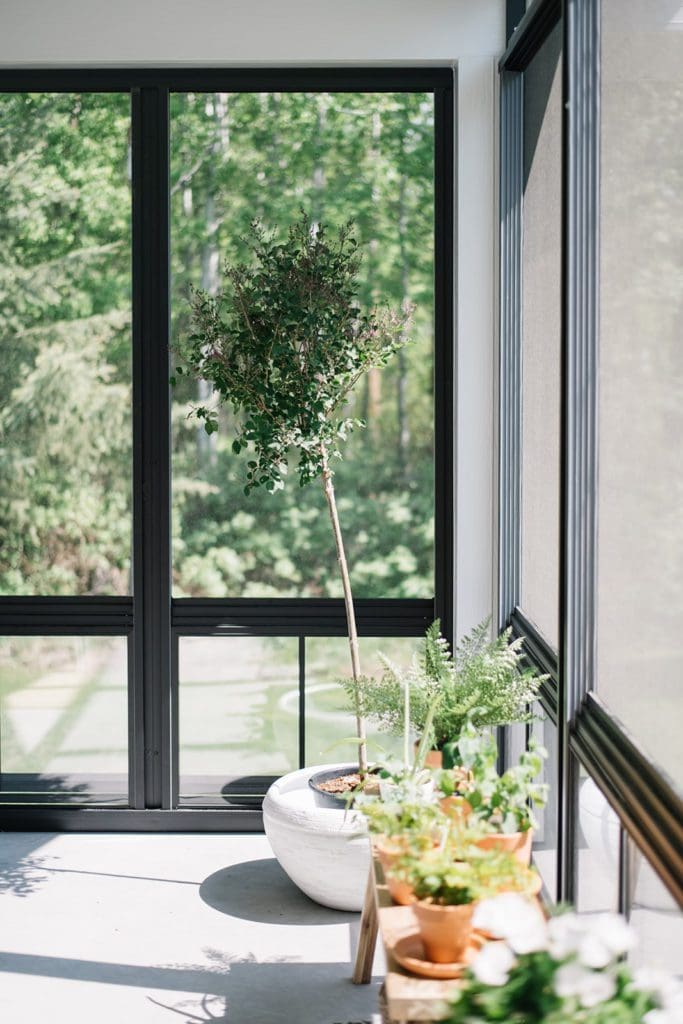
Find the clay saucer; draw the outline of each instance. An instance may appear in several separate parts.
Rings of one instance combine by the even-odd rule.
[[[448,980],[460,977],[465,969],[470,964],[485,941],[483,937],[473,931],[469,944],[461,961],[457,963],[437,963],[427,959],[420,933],[416,930],[404,936],[392,947],[391,951],[398,963],[408,971],[424,977],[440,980]]]

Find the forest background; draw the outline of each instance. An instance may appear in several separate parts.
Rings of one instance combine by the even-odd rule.
[[[0,95],[0,343],[4,361],[0,382],[0,594],[130,594],[132,506],[130,105],[128,95],[66,94]],[[411,343],[386,370],[372,372],[355,394],[352,413],[368,423],[348,441],[346,458],[336,466],[340,509],[356,597],[429,597],[433,596],[433,100],[426,94],[187,93],[171,96],[171,183],[172,338],[187,331],[189,285],[217,290],[223,258],[239,258],[250,221],[258,217],[267,228],[285,230],[304,207],[315,221],[337,226],[352,218],[365,249],[360,298],[364,304],[414,302],[417,308]],[[243,495],[243,465],[231,452],[230,411],[221,410],[221,431],[209,438],[186,414],[193,403],[211,400],[201,386],[183,382],[173,394],[172,443],[173,593],[179,597],[341,596],[333,544],[319,488],[299,489],[294,479],[278,494]]]

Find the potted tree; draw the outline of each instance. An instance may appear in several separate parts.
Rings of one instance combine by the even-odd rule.
[[[254,222],[251,235],[245,240],[251,260],[224,266],[224,288],[215,296],[195,288],[192,295],[192,331],[179,347],[175,374],[209,382],[218,404],[225,403],[236,413],[238,425],[231,445],[236,454],[245,453],[245,492],[260,488],[273,493],[284,487],[289,465],[294,462],[301,487],[315,480],[320,482],[333,533],[344,598],[352,676],[356,689],[355,711],[359,761],[341,788],[353,789],[367,771],[365,723],[361,710],[362,677],[351,583],[335,494],[333,466],[350,431],[364,424],[346,415],[345,406],[354,387],[368,370],[380,368],[406,343],[410,309],[361,309],[357,301],[360,252],[350,223],[333,235],[322,225],[315,230],[304,212],[281,241]],[[210,435],[219,428],[218,408],[207,403],[192,410]],[[325,788],[339,790],[338,782],[328,781]]]

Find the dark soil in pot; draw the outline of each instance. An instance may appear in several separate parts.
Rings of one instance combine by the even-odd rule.
[[[353,805],[348,795],[359,786],[361,780],[358,765],[345,765],[340,767],[325,769],[312,775],[308,781],[310,787],[316,792],[319,803],[331,807],[345,809]]]

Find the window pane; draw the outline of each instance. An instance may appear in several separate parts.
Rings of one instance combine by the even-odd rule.
[[[339,508],[356,597],[432,597],[434,592],[433,259],[433,97],[429,94],[194,93],[173,95],[171,116],[172,316],[174,339],[187,333],[189,285],[217,290],[223,260],[244,256],[240,241],[255,216],[268,228],[287,229],[305,207],[313,218],[336,227],[354,218],[359,240],[367,246],[361,270],[361,301],[399,305],[406,297],[417,304],[411,344],[382,371],[373,371],[352,396],[349,414],[367,420],[367,429],[355,432],[346,444],[344,461],[335,466]],[[246,457],[231,452],[231,411],[221,410],[219,432],[208,437],[197,422],[186,418],[191,405],[207,399],[206,387],[181,380],[175,391],[173,440],[174,586],[175,596],[342,596],[333,538],[321,489],[315,482],[301,490],[292,472],[287,487],[276,494],[243,492]]]
[[[130,289],[131,206],[129,164],[130,103],[127,95],[71,94],[0,94],[0,344],[4,358],[0,383],[0,594],[126,594],[130,592],[131,505],[131,306]]]
[[[639,944],[629,956],[629,963],[634,967],[645,966],[661,968],[675,975],[683,976],[681,953],[683,949],[683,913],[668,890],[639,851],[632,847],[632,873],[633,889],[630,919],[638,934]]]
[[[548,798],[545,808],[534,812],[540,826],[535,833],[533,847],[533,861],[543,879],[545,894],[549,900],[554,901],[556,897],[557,885],[557,800],[558,778],[557,774],[558,754],[558,739],[557,728],[546,714],[541,705],[537,704],[534,708],[534,714],[538,716],[532,723],[532,735],[548,752],[549,758],[545,761],[541,781],[549,785]]]
[[[580,764],[577,798],[576,819],[578,825],[575,836],[576,879],[577,883],[576,902],[577,909],[582,912],[619,911],[619,876],[620,822],[599,788]]]
[[[120,637],[15,637],[0,637],[0,802],[20,796],[22,800],[59,802],[126,800],[128,785],[127,639]]]
[[[506,770],[511,767],[517,764],[521,755],[526,750],[526,724],[522,723],[515,723],[504,727],[505,731],[505,755],[506,761],[505,766]]]
[[[561,80],[561,26],[557,25],[524,72],[524,183],[523,210],[522,325],[522,532],[521,607],[555,649],[558,643],[559,503],[559,408],[561,316],[561,150],[562,121]]]
[[[354,742],[342,743],[338,741],[355,736],[355,717],[346,709],[344,693],[338,681],[350,675],[350,658],[348,642],[344,637],[317,637],[306,640],[306,765],[357,761],[358,749]],[[380,651],[399,667],[409,667],[420,643],[418,638],[363,638],[360,641],[362,671],[369,675],[380,675],[383,667],[379,655]],[[403,739],[368,724],[368,757],[370,762],[403,756]]]
[[[298,768],[298,698],[299,676],[297,638],[261,637],[182,637],[179,642],[179,763],[181,800],[198,802],[217,801],[234,802],[265,792],[271,778]]]
[[[681,321],[683,282],[683,36],[674,4],[634,0],[627,9],[617,0],[604,0],[602,7],[601,140],[601,203],[599,435],[600,439],[598,693],[677,784],[683,783],[680,686],[683,669],[683,352]]]

